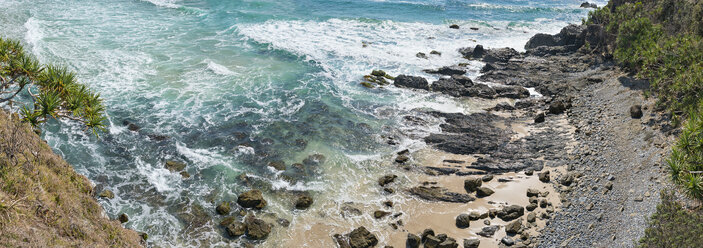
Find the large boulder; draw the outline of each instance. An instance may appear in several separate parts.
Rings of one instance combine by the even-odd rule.
[[[424,78],[422,77],[403,75],[399,75],[395,78],[394,83],[397,87],[410,88],[418,89],[429,90],[429,85],[428,81]]]
[[[422,71],[431,74],[452,75],[462,75],[466,73],[466,71],[464,68],[457,66],[446,66],[436,69],[426,69]]]
[[[409,233],[407,236],[406,244],[406,248],[419,248],[421,243],[421,238],[415,234]]]
[[[456,227],[461,228],[467,228],[470,226],[470,222],[471,220],[469,215],[467,214],[461,214],[456,217],[455,222]]]
[[[563,28],[559,33],[555,35],[543,34],[541,33],[534,36],[526,43],[525,48],[529,53],[533,53],[529,50],[534,50],[545,47],[563,47],[552,52],[546,51],[538,52],[541,54],[552,54],[564,52],[574,51],[585,44],[586,27],[582,25],[576,25],[572,24]]]
[[[478,248],[480,244],[480,240],[476,238],[472,238],[470,239],[464,239],[464,248]]]
[[[312,205],[313,201],[313,198],[310,196],[306,194],[302,195],[300,195],[295,202],[295,208],[300,210],[304,210],[308,208]]]
[[[556,46],[559,44],[558,37],[551,35],[542,33],[538,33],[529,39],[527,43],[525,45],[525,50],[532,49],[542,46]]]
[[[369,232],[364,226],[357,228],[348,234],[349,239],[349,243],[352,248],[364,248],[375,247],[378,243],[376,236]]]
[[[272,225],[260,219],[254,218],[248,218],[246,222],[246,234],[248,238],[255,240],[261,240],[266,239],[271,231]]]
[[[412,194],[429,201],[440,201],[447,202],[466,203],[475,200],[475,199],[472,195],[450,192],[445,188],[434,186],[430,187],[422,186],[418,186],[410,189],[409,192]]]
[[[530,93],[526,88],[518,86],[496,86],[498,87],[493,87],[496,93],[497,98],[498,97],[502,97],[516,99],[526,98],[530,96]]]
[[[471,177],[473,178],[466,179],[464,182],[464,189],[468,192],[470,193],[476,191],[476,189],[482,185],[482,179],[478,177]]]
[[[481,231],[477,233],[479,235],[485,237],[492,237],[495,233],[500,227],[496,225],[490,225],[492,226],[487,226],[483,227]]]
[[[508,221],[516,219],[522,216],[523,216],[525,211],[523,207],[518,205],[511,205],[505,207],[497,212],[496,215],[499,218],[505,221]]]
[[[250,208],[263,209],[267,204],[266,200],[264,199],[261,191],[257,190],[251,190],[243,193],[238,196],[237,203],[241,206],[245,208]]]
[[[491,49],[487,50],[483,56],[482,61],[486,62],[487,63],[504,62],[508,62],[511,58],[516,56],[520,54],[513,48],[505,48]]]

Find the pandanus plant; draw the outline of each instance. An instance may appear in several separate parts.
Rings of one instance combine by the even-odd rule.
[[[99,94],[93,92],[84,85],[77,82],[76,75],[65,67],[41,64],[32,56],[26,53],[19,41],[0,38],[0,105],[24,104],[19,112],[22,116],[22,120],[36,127],[50,119],[56,119],[65,118],[81,122],[85,127],[96,135],[101,131],[105,131],[105,109]],[[30,96],[31,101],[23,101],[17,100],[17,96],[25,93]]]

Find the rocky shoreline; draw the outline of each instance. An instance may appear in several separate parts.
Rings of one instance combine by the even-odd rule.
[[[543,192],[528,188],[526,195],[531,203],[527,206],[511,205],[493,209],[485,213],[474,212],[456,216],[456,226],[462,229],[485,219],[484,227],[475,235],[492,238],[497,229],[504,229],[506,236],[489,240],[490,244],[482,244],[478,238],[449,237],[445,234],[435,234],[431,227],[420,233],[407,233],[406,247],[477,247],[573,247],[632,247],[643,233],[647,216],[652,214],[659,199],[657,189],[662,187],[665,171],[661,165],[672,130],[667,121],[670,117],[654,110],[654,103],[642,97],[642,91],[647,88],[648,82],[635,80],[617,67],[608,56],[598,53],[608,37],[604,36],[603,27],[595,25],[583,26],[569,25],[556,35],[537,34],[525,45],[526,53],[520,53],[510,48],[488,49],[478,46],[458,50],[467,59],[486,62],[476,83],[466,76],[465,64],[425,70],[426,73],[443,75],[440,79],[431,83],[422,77],[407,75],[391,76],[382,71],[375,71],[366,77],[365,87],[385,86],[391,83],[384,79],[391,79],[395,87],[440,93],[455,97],[474,97],[488,99],[510,99],[482,112],[470,114],[430,112],[404,117],[411,123],[423,123],[421,115],[444,119],[440,132],[425,137],[425,143],[445,152],[475,156],[476,161],[444,161],[461,165],[441,167],[409,165],[405,169],[433,176],[448,175],[464,178],[465,193],[453,192],[430,181],[408,189],[408,193],[425,201],[466,203],[493,194],[495,190],[479,186],[494,176],[510,172],[520,172],[552,184],[560,194],[558,203],[537,199]],[[339,247],[371,247],[377,244],[376,237],[361,227],[346,235],[335,235]],[[531,130],[519,139],[510,127],[516,124],[523,124]],[[545,221],[546,227],[533,235],[528,232],[536,218]],[[408,155],[400,152],[395,162],[405,165]],[[496,217],[508,222],[504,225],[490,225],[490,220]],[[528,88],[532,88],[542,96],[531,97]],[[557,212],[552,205],[560,205]]]

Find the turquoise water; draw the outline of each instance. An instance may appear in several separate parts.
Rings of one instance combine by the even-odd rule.
[[[394,88],[367,90],[357,83],[373,69],[383,69],[394,75],[402,73],[422,75],[422,69],[464,62],[455,49],[479,44],[489,47],[513,47],[519,50],[529,37],[538,32],[555,33],[568,23],[578,23],[588,11],[577,7],[582,1],[463,1],[457,0],[261,1],[171,1],[167,0],[29,1],[0,0],[0,36],[21,39],[41,61],[65,65],[77,72],[81,81],[100,93],[105,100],[110,122],[109,131],[97,139],[72,122],[52,122],[44,126],[43,138],[81,173],[87,176],[99,187],[113,190],[118,198],[101,202],[111,218],[125,212],[131,217],[128,227],[149,233],[151,245],[162,246],[232,245],[238,242],[224,238],[214,222],[202,223],[196,220],[200,214],[215,217],[214,206],[219,201],[236,199],[236,194],[253,187],[263,189],[271,204],[267,211],[295,221],[298,215],[290,210],[289,191],[311,191],[319,201],[354,198],[354,192],[344,192],[345,187],[376,176],[373,172],[384,171],[374,162],[399,149],[423,147],[420,137],[438,128],[436,119],[420,129],[405,127],[402,117],[419,107],[456,112],[473,110],[470,102]],[[276,172],[265,166],[269,161],[284,160],[289,167],[313,154],[322,154],[327,158],[323,164],[306,168],[306,173]],[[184,161],[191,176],[188,180],[163,168],[165,160]],[[238,177],[243,171],[256,178],[254,185],[245,185]],[[428,54],[432,49],[443,53],[423,60],[414,56],[418,51]],[[126,120],[141,126],[140,132],[129,131],[122,123]],[[481,63],[471,62],[469,76],[476,76]],[[387,145],[387,136],[395,137],[400,146]],[[454,22],[463,27],[458,30],[446,28]]]

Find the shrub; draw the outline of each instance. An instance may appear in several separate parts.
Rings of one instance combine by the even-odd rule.
[[[703,238],[700,237],[703,232],[703,213],[684,209],[681,204],[677,202],[673,193],[664,191],[662,193],[662,202],[658,205],[655,213],[649,219],[648,226],[645,230],[645,235],[639,241],[640,247],[645,248],[676,247],[703,247]]]
[[[40,64],[35,58],[25,52],[19,41],[4,39],[0,38],[0,104],[22,104],[22,102],[16,102],[16,96],[22,93],[28,94],[33,102],[22,107],[20,112],[24,121],[36,127],[51,118],[66,118],[82,122],[90,130],[97,135],[97,131],[104,130],[106,118],[104,114],[105,109],[99,94],[92,92],[83,85],[77,82],[75,74],[64,67]]]

